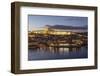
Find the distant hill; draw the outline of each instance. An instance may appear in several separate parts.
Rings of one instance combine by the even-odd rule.
[[[83,27],[75,26],[77,27],[73,26],[63,25],[56,25],[50,26],[52,25],[46,25],[46,27],[56,29],[64,29],[62,30],[67,29],[87,29],[87,27]]]

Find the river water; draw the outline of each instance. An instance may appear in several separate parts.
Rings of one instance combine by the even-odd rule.
[[[29,62],[31,60],[51,60],[55,59],[53,60],[58,59],[73,59],[84,58],[88,58],[88,48],[85,46],[78,48],[59,48],[61,49],[54,51],[56,50],[45,50],[41,49],[43,50],[39,49],[41,50],[32,49],[28,49],[28,58]]]

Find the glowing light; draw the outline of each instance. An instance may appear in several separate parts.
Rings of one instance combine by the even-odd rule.
[[[70,32],[66,33],[69,35],[72,33]]]
[[[43,34],[48,35],[46,34],[58,35],[70,35],[72,33],[68,31],[56,30],[49,28],[44,28],[44,29],[40,31],[40,30],[31,31],[37,34]]]

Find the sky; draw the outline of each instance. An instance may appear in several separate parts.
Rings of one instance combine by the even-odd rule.
[[[88,23],[88,18],[86,17],[81,17],[67,16],[53,16],[39,15],[29,15],[28,17],[28,21],[29,31],[33,31],[31,30],[36,29],[42,28],[46,25],[51,25],[51,26],[55,25],[59,25],[72,26],[79,27],[77,26],[82,27],[87,27]]]

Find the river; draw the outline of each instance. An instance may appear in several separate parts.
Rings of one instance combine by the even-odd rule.
[[[56,50],[43,50],[39,49],[41,50],[32,49],[28,49],[28,59],[29,61],[34,60],[49,60],[62,59],[73,59],[84,58],[88,58],[88,48],[85,46],[78,48],[59,48],[61,49],[54,51]]]

